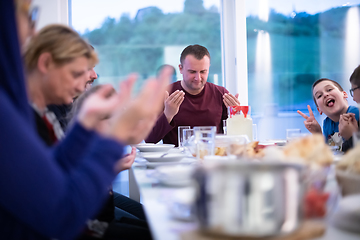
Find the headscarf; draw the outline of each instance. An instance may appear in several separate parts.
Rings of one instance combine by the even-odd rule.
[[[0,82],[0,94],[6,94],[9,99],[19,113],[28,119],[30,118],[30,110],[28,102],[24,79],[24,74],[20,51],[20,46],[16,29],[17,29],[15,15],[14,0],[2,0],[0,3],[0,9],[3,11],[0,15]]]
[[[80,232],[86,220],[98,211],[107,195],[107,188],[115,177],[114,164],[122,155],[123,146],[114,140],[101,137],[94,132],[89,132],[79,124],[75,125],[67,138],[52,149],[47,148],[36,133],[26,94],[25,85],[15,18],[13,0],[0,0],[0,110],[0,183],[0,223],[0,239],[74,239]],[[81,140],[81,136],[85,136],[84,141]],[[65,150],[73,154],[67,154]]]

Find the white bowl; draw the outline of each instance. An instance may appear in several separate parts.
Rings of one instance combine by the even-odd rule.
[[[166,166],[183,165],[189,165],[196,164],[197,162],[197,160],[193,158],[188,158],[186,157],[176,162],[150,162],[145,160],[146,164],[145,164],[147,168],[153,169],[161,166]]]
[[[140,152],[165,152],[176,146],[173,144],[159,144],[147,143],[143,143],[135,146]]]
[[[149,162],[177,162],[181,160],[182,158],[186,157],[186,155],[181,153],[162,152],[161,152],[145,152],[140,155]]]
[[[337,207],[337,210],[331,218],[331,222],[334,226],[344,230],[353,232],[360,233],[360,227],[359,229],[360,221],[360,195],[358,194],[354,194],[356,195],[347,196],[341,199]]]
[[[352,173],[354,172],[349,172],[337,169],[336,172],[336,179],[341,189],[342,195],[344,196],[356,194],[360,194],[360,174]]]
[[[164,165],[166,166],[161,166],[156,168],[156,175],[158,180],[163,184],[171,186],[185,186],[190,184],[192,179],[192,177],[195,167],[192,165]]]

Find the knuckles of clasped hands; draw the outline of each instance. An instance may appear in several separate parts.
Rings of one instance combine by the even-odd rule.
[[[359,131],[358,130],[358,126],[356,118],[354,113],[347,113],[340,115],[339,124],[339,132],[342,137],[347,140],[348,139],[352,136],[353,132]]]

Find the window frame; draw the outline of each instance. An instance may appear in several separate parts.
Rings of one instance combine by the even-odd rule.
[[[224,82],[224,86],[233,94],[239,93],[239,100],[242,105],[248,105],[248,78],[247,55],[246,19],[246,0],[221,0],[220,4],[221,30],[222,69]]]

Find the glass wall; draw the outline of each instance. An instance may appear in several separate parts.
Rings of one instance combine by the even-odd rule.
[[[189,44],[199,44],[208,48],[212,58],[210,72],[208,81],[222,85],[220,20],[219,9],[219,0],[175,0],[171,1],[163,0],[134,0],[130,2],[123,0],[72,0],[72,26],[78,31],[94,46],[100,57],[100,62],[95,68],[100,76],[98,83],[110,83],[117,87],[119,80],[124,79],[129,73],[136,72],[140,74],[139,86],[145,78],[156,75],[157,69],[163,64],[169,64],[175,67],[177,71],[177,79],[181,79],[178,69],[180,53]]]
[[[180,53],[189,44],[199,44],[208,48],[211,56],[211,64],[208,81],[223,86],[222,78],[221,55],[220,15],[219,10],[220,0],[134,0],[130,1],[120,0],[71,0],[71,26],[76,30],[93,45],[99,56],[100,62],[95,68],[100,77],[94,84],[111,83],[116,89],[120,81],[133,72],[139,73],[139,80],[136,87],[138,89],[146,78],[156,75],[157,69],[164,64],[169,64],[175,67],[177,74],[176,79],[182,79],[178,69]],[[125,195],[129,195],[128,175],[127,171],[121,173],[113,183],[114,190]]]
[[[350,2],[338,0],[319,0],[315,4],[313,0],[289,0],[285,1],[273,0],[247,0],[246,5],[248,68],[249,104],[252,108],[253,117],[258,126],[259,140],[278,138],[285,139],[286,128],[301,128],[303,132],[308,132],[303,125],[304,119],[295,112],[299,110],[308,113],[307,105],[311,106],[320,124],[325,116],[320,116],[312,99],[311,87],[313,82],[320,78],[328,78],[338,81],[347,92],[350,87],[349,78],[352,72],[360,63],[360,44],[359,32],[360,28],[359,9],[360,0]],[[354,104],[349,94],[349,103]]]

